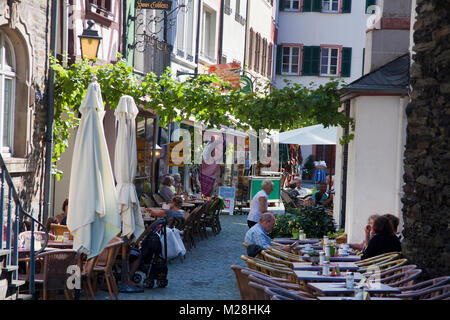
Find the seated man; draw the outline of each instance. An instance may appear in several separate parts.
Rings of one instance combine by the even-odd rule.
[[[333,201],[333,197],[332,195],[328,195],[326,191],[327,191],[327,184],[323,182],[322,181],[319,185],[319,191],[315,192],[313,196],[313,200],[314,200],[316,205],[320,205],[325,207],[329,207],[330,203]]]
[[[258,223],[251,227],[246,233],[244,242],[249,245],[257,245],[263,248],[263,249],[267,249],[267,246],[274,246],[268,234],[272,230],[276,223],[275,217],[270,213],[263,213]],[[278,248],[289,252],[293,248],[296,243],[292,245],[285,245]]]
[[[302,181],[300,177],[298,177],[294,180],[296,184],[296,189],[301,197],[304,197],[311,194],[311,190],[306,188],[303,188],[302,185]]]
[[[181,217],[186,218],[183,210],[181,210],[181,205],[182,207],[183,202],[182,198],[179,196],[174,196],[170,205],[170,209],[148,209],[148,210],[152,216],[161,217],[165,217],[169,219],[176,217]]]

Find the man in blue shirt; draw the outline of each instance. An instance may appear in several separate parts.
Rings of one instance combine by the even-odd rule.
[[[256,224],[247,231],[244,242],[250,245],[256,245],[260,246],[264,249],[267,249],[267,246],[274,246],[268,234],[272,230],[275,225],[276,221],[274,217],[271,213],[264,213],[261,217],[259,223]],[[287,245],[279,247],[281,249],[289,252],[296,243],[292,245]]]

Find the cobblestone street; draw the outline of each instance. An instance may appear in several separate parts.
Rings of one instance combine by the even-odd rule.
[[[168,267],[168,286],[164,288],[145,289],[144,293],[131,294],[119,293],[119,300],[175,300],[179,299],[200,300],[207,300],[216,299],[223,300],[240,299],[234,275],[230,267],[231,263],[245,266],[245,262],[240,259],[241,254],[245,254],[245,249],[242,245],[245,233],[248,229],[246,221],[247,214],[230,216],[226,215],[221,216],[222,232],[216,236],[208,231],[208,239],[196,242],[196,247],[186,253],[185,260],[181,263],[179,259],[171,261]],[[107,292],[99,290],[96,299],[109,299]]]

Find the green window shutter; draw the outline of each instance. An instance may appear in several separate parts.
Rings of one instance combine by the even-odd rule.
[[[285,9],[284,4],[285,0],[279,0],[279,11],[284,11],[284,7]]]
[[[312,10],[312,0],[304,0],[303,2],[303,6],[302,11],[305,12],[311,12]]]
[[[351,71],[351,66],[352,52],[352,48],[344,47],[342,51],[342,62],[341,77],[350,77]]]
[[[307,76],[311,75],[311,65],[312,51],[311,47],[305,46],[303,47],[302,60],[303,60],[302,65],[302,74],[303,76]]]
[[[313,46],[311,50],[311,75],[319,76],[320,74],[320,56],[321,50],[320,46]]]
[[[365,14],[366,12],[367,14],[367,11],[368,7],[372,5],[376,5],[376,0],[366,0]]]
[[[277,49],[276,64],[276,73],[277,75],[281,75],[282,65],[282,45],[278,44],[280,45],[277,45]]]
[[[322,10],[322,0],[312,0],[312,11],[315,12],[321,12]]]
[[[343,0],[342,14],[343,13],[351,13],[352,1],[350,0]]]

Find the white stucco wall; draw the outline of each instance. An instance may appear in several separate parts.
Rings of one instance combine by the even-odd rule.
[[[399,217],[401,221],[399,232],[402,226],[401,209],[403,162],[403,150],[405,142],[406,120],[404,111],[406,100],[396,96],[365,96],[354,98],[351,103],[351,115],[355,120],[356,127],[354,140],[349,144],[348,167],[347,179],[346,218],[345,228],[350,242],[360,242],[363,238],[364,234],[363,230],[369,216],[373,214],[383,214],[390,213]],[[342,147],[337,145],[335,188],[336,193],[334,203],[336,221],[339,221],[341,202]],[[341,128],[338,132],[338,138],[342,133]]]
[[[363,54],[363,49],[365,46],[365,41],[367,25],[367,19],[370,15],[365,14],[365,0],[352,1],[352,6],[351,13],[329,13],[307,12],[283,11],[279,11],[279,25],[278,44],[301,44],[305,46],[336,45],[340,45],[352,48],[351,77],[346,78],[342,78],[347,84],[362,76]],[[329,77],[307,76],[292,76],[276,75],[276,83],[279,87],[284,85],[283,79],[287,79],[304,85],[308,85],[312,82],[318,84],[322,84],[329,81]]]
[[[223,42],[222,53],[226,58],[228,63],[234,60],[238,61],[242,65],[244,61],[245,49],[245,31],[246,33],[245,25],[240,24],[239,22],[235,20],[236,6],[237,5],[236,1],[231,1],[230,3],[232,11],[230,15],[225,13],[223,15],[224,22],[223,27]],[[240,3],[239,14],[246,19],[246,9],[247,1],[243,0]]]

